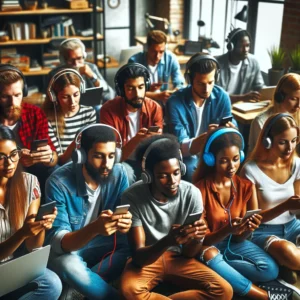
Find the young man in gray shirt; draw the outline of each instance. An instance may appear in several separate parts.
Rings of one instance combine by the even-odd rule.
[[[123,204],[130,204],[130,210],[132,214],[132,226],[128,234],[129,243],[132,248],[132,258],[127,263],[121,279],[120,289],[123,296],[127,299],[169,299],[164,296],[150,291],[162,281],[168,281],[178,286],[182,291],[172,295],[170,299],[232,299],[232,288],[228,283],[213,271],[193,258],[201,249],[206,230],[205,222],[198,215],[198,220],[183,226],[190,214],[203,211],[202,197],[199,191],[190,183],[180,180],[185,171],[181,156],[179,145],[174,137],[170,135],[161,135],[144,140],[136,150],[137,161],[142,161],[142,181],[136,183],[124,192],[121,200]]]

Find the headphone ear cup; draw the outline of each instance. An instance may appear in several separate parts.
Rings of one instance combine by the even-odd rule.
[[[75,149],[72,153],[72,161],[76,164],[84,164],[86,161],[86,154],[84,150],[82,149]]]
[[[115,154],[115,163],[119,163],[121,160],[122,154],[122,150],[120,148],[116,147]]]
[[[272,146],[272,141],[270,137],[265,137],[267,138],[263,139],[263,144],[266,149],[270,149]]]
[[[184,176],[186,173],[186,165],[180,160],[179,162],[181,174],[181,176]]]
[[[285,97],[285,92],[284,94],[281,90],[280,92],[276,92],[274,95],[274,100],[278,103],[280,103],[284,101]]]
[[[240,163],[243,163],[245,159],[245,155],[243,150],[241,150],[240,153]]]
[[[144,170],[141,174],[141,178],[144,184],[148,184],[152,182],[152,177],[151,173],[146,170]]]
[[[229,51],[233,51],[234,47],[233,43],[232,42],[228,42],[227,45],[227,50]]]
[[[203,155],[203,159],[206,165],[210,167],[213,167],[215,164],[215,158],[213,154],[209,152],[208,153],[204,153]]]

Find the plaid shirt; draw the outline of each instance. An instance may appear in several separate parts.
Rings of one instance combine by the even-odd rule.
[[[21,141],[24,147],[31,150],[31,145],[33,140],[44,139],[48,138],[48,143],[53,151],[57,151],[56,150],[48,134],[48,121],[42,109],[36,106],[26,103],[22,103],[22,111],[20,121],[20,125],[18,129],[18,133]]]

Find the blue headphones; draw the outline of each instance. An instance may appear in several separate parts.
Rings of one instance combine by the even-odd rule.
[[[240,160],[241,164],[244,160],[245,158],[244,150],[243,152],[244,146],[244,140],[242,134],[237,130],[233,128],[221,128],[213,133],[208,139],[205,146],[203,154],[203,159],[206,165],[211,167],[215,166],[215,157],[213,153],[209,152],[210,151],[210,147],[214,140],[220,136],[224,134],[231,133],[235,133],[239,135],[241,139],[242,143],[242,148],[240,151]]]

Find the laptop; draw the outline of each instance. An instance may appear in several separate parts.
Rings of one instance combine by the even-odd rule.
[[[103,104],[103,88],[101,87],[96,87],[94,88],[90,88],[85,90],[85,93],[81,94],[80,103],[87,106],[94,106]]]
[[[187,41],[185,41],[184,48],[184,55],[189,56],[197,53],[202,51],[203,46],[201,42],[197,41],[193,41],[189,40]]]
[[[260,100],[272,100],[273,98],[274,93],[276,88],[276,86],[265,86],[267,87],[263,87],[259,92],[261,95]]]
[[[37,277],[41,276],[44,272],[46,268],[49,256],[50,250],[50,245],[43,247],[38,249],[30,253],[12,260],[0,264],[1,283],[0,286],[0,297],[17,289],[27,284]]]

